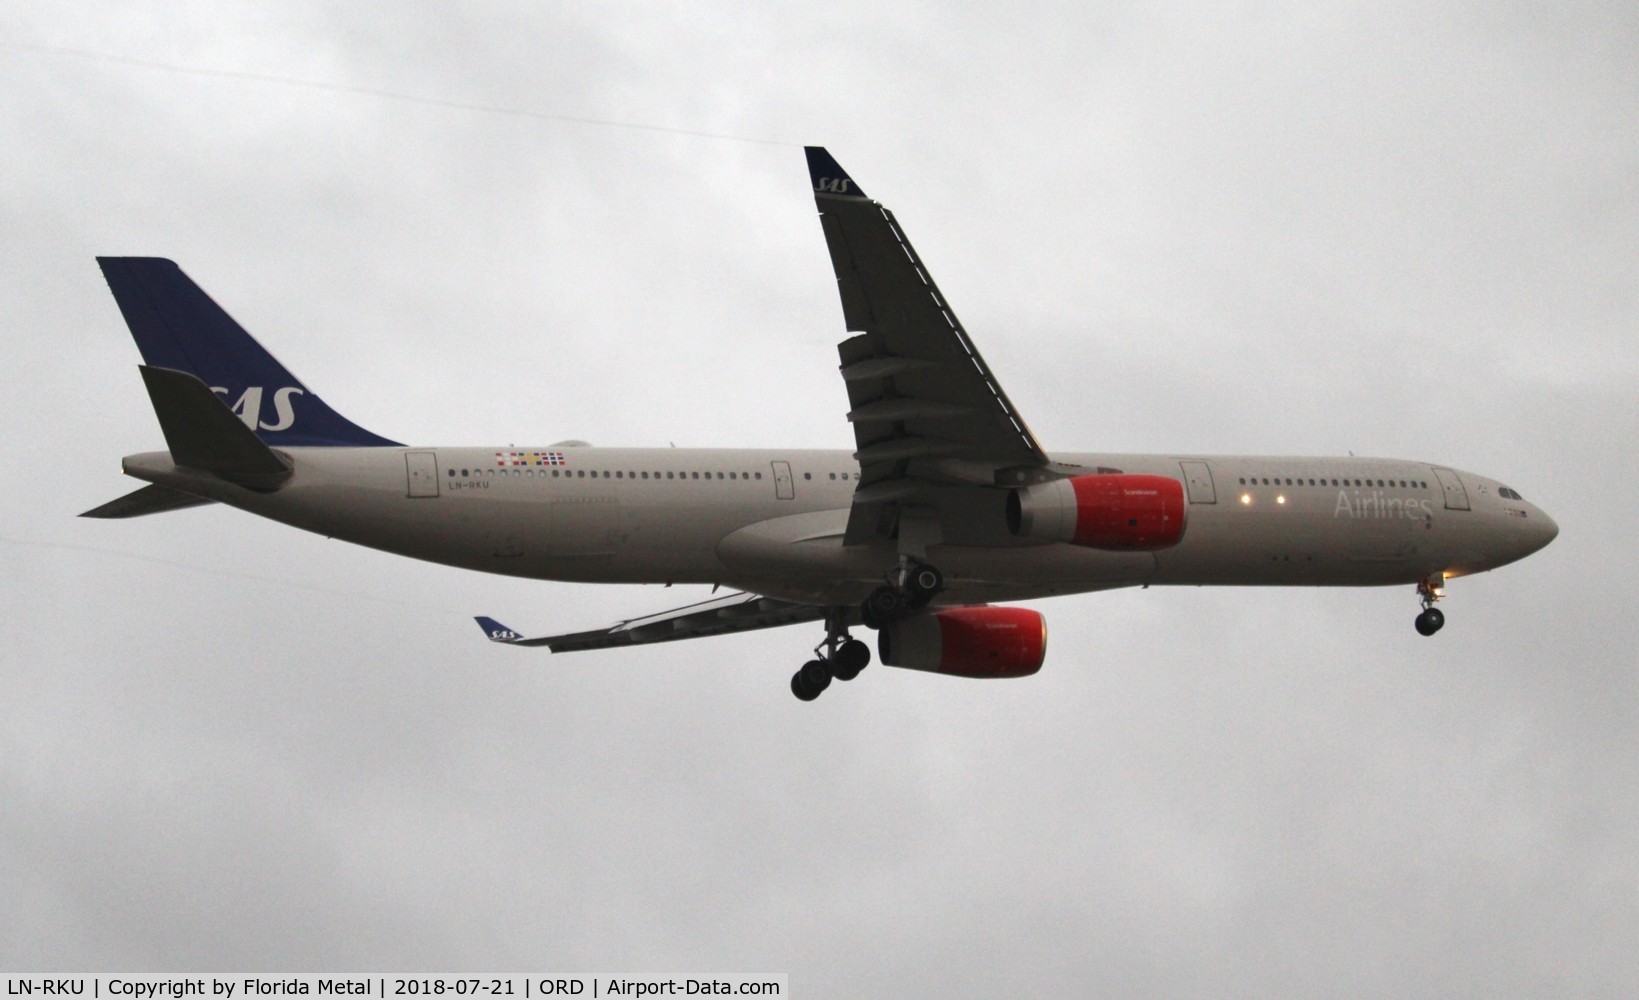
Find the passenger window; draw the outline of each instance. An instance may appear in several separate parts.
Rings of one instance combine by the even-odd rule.
[[[812,474],[805,471],[804,476],[804,480],[812,480]]]
[[[761,474],[762,473],[759,472],[755,473],[755,479],[757,480],[761,480]]]
[[[470,473],[468,469],[462,469],[461,472],[462,477],[470,477]]]

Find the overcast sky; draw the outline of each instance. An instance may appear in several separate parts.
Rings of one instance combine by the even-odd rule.
[[[42,970],[789,971],[795,995],[1453,996],[1634,995],[1639,984],[1639,697],[1632,505],[1639,488],[1639,8],[1627,2],[1540,5],[1116,4],[553,4],[223,3],[42,5],[5,0],[0,6],[0,421],[8,467],[0,508],[0,968]],[[1555,516],[1563,534],[1530,560],[1452,585],[1439,637],[1417,636],[1413,590],[1148,590],[1048,600],[1050,657],[1034,679],[981,683],[877,667],[805,706],[786,683],[819,636],[813,628],[563,657],[485,644],[469,616],[485,612],[530,633],[590,628],[694,600],[703,591],[515,581],[416,563],[211,507],[122,522],[74,517],[138,485],[117,475],[120,455],[162,447],[129,338],[92,258],[97,254],[171,256],[332,405],[369,429],[412,443],[852,447],[834,346],[845,334],[799,145],[822,143],[897,216],[1047,450],[1361,454],[1433,460],[1499,477]],[[257,78],[307,80],[444,102],[416,102]],[[203,71],[181,73],[63,49]]]

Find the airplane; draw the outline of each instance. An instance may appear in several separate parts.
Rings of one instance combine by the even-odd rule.
[[[1415,630],[1431,637],[1445,624],[1438,602],[1449,580],[1516,562],[1552,542],[1559,528],[1547,514],[1493,477],[1406,459],[1047,452],[1003,389],[890,211],[872,199],[823,147],[806,147],[807,164],[849,335],[837,348],[855,445],[852,450],[607,448],[576,440],[524,447],[407,446],[354,425],[291,374],[171,261],[157,258],[98,257],[103,274],[144,360],[140,370],[168,449],[124,457],[123,472],[150,484],[82,515],[122,519],[219,502],[308,531],[427,561],[519,577],[593,583],[706,584],[733,592],[601,629],[529,638],[486,616],[476,621],[492,642],[561,652],[616,648],[804,623],[820,623],[824,638],[790,680],[793,695],[811,702],[835,680],[852,681],[872,660],[871,648],[852,629],[876,630],[877,660],[886,665],[970,678],[1017,678],[1038,673],[1047,654],[1045,617],[1005,603],[1130,586],[1413,586],[1421,605]]]

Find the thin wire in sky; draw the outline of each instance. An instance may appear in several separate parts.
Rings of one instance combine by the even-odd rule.
[[[700,138],[785,147],[800,145],[795,143],[713,132],[565,114],[421,96],[376,88],[246,71],[183,66],[111,53],[0,40],[0,47],[49,55],[96,61],[184,75],[257,82],[354,95],[425,106],[528,119],[682,135]]]
[[[472,617],[444,607],[317,585],[237,570],[229,570],[101,546],[73,543],[23,539],[0,535],[0,544],[39,549],[83,552],[101,555],[111,555],[125,559],[159,565],[190,572],[263,583],[333,596],[397,606],[461,618]]]

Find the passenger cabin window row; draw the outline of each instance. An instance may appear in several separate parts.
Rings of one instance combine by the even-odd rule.
[[[529,477],[551,478],[661,480],[764,480],[762,472],[704,472],[608,470],[574,470],[519,468],[474,469],[470,468],[447,468],[447,478],[492,478],[496,476]],[[858,480],[860,473],[833,472],[828,475],[831,480]],[[802,479],[812,481],[812,472],[805,472]]]
[[[1350,487],[1415,488],[1428,489],[1427,481],[1411,480],[1399,480],[1334,478],[1330,479],[1325,478],[1315,479],[1271,477],[1242,477],[1239,481],[1242,486],[1269,485],[1339,487]]]

